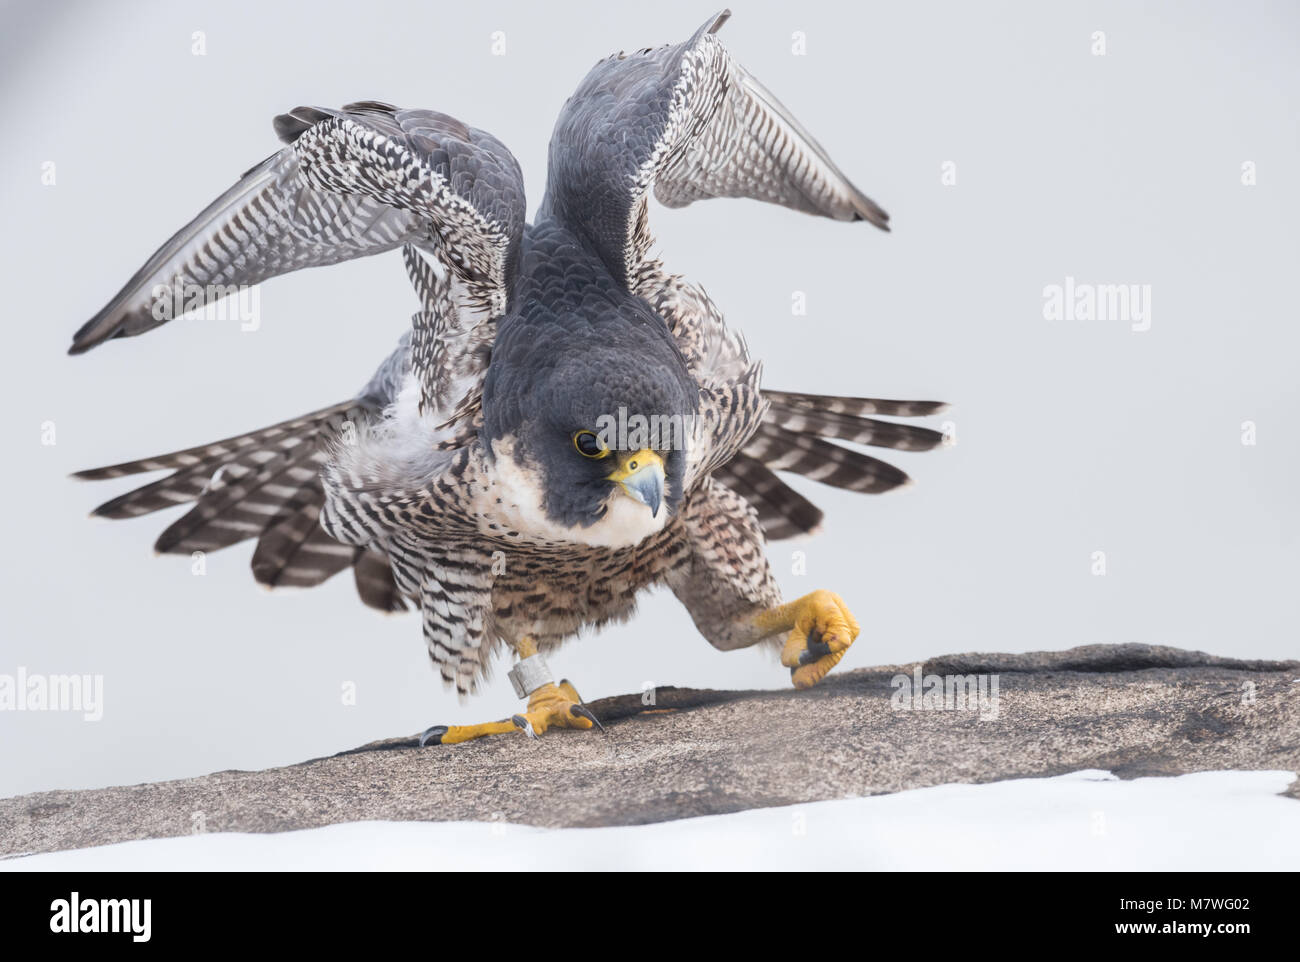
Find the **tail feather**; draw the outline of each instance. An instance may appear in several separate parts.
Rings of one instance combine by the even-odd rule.
[[[303,544],[319,526],[320,505],[323,501],[323,493],[318,477],[302,485],[285,499],[279,516],[259,539],[251,563],[254,578],[258,583],[273,587],[283,583],[282,576]]]
[[[315,443],[301,443],[287,450],[263,451],[222,465],[193,508],[167,528],[157,539],[155,550],[164,553],[189,553],[196,550],[213,551],[260,534],[280,510],[280,501],[272,495],[262,496],[262,488],[271,483],[300,484],[319,473],[319,461]]]
[[[329,536],[319,525],[320,501],[308,505],[278,523],[260,537],[252,564],[254,577],[260,583],[270,586],[313,587],[355,563],[361,549],[340,543]]]
[[[354,566],[355,584],[361,600],[368,606],[384,612],[400,612],[407,609],[407,605],[397,587],[391,566],[385,558],[372,552],[362,551]]]
[[[765,420],[779,427],[797,433],[837,439],[865,445],[911,451],[928,451],[942,443],[944,434],[931,429],[831,411],[820,411],[807,407],[773,403]]]
[[[104,467],[75,472],[73,476],[83,480],[102,480],[159,470],[193,468],[210,463],[215,467],[231,459],[242,450],[254,447],[268,447],[284,437],[298,438],[318,430],[321,422],[334,415],[356,407],[356,401],[350,400],[245,434],[170,453]]]
[[[853,398],[764,390],[763,394],[769,405],[762,424],[738,455],[714,473],[720,480],[747,499],[758,513],[767,539],[774,540],[814,531],[821,521],[822,511],[779,479],[774,472],[783,471],[799,474],[825,484],[863,493],[881,493],[909,484],[909,475],[892,465],[833,441],[910,451],[930,451],[942,443],[945,435],[933,429],[881,420],[877,417],[919,417],[943,412],[948,406],[941,402]]]
[[[405,608],[382,558],[332,540],[318,524],[324,497],[319,471],[327,456],[327,444],[341,432],[345,421],[363,422],[374,416],[373,407],[353,399],[275,425],[186,450],[76,473],[80,479],[105,479],[170,468],[173,474],[115,497],[94,509],[97,515],[112,518],[136,517],[183,503],[194,503],[192,508],[160,534],[155,546],[159,552],[179,553],[216,550],[254,537],[258,540],[251,564],[256,581],[271,586],[316,586],[348,566],[357,565],[357,590],[366,604],[388,611]]]
[[[762,424],[751,442],[744,449],[745,453],[764,462],[769,469],[791,471],[828,485],[865,493],[881,493],[907,484],[910,480],[906,473],[883,461],[837,445],[818,437],[799,434],[772,425]]]
[[[770,540],[778,540],[816,532],[823,518],[823,512],[783,481],[771,470],[760,461],[741,452],[715,473],[715,477],[749,502],[757,512],[766,537]]]
[[[182,469],[167,477],[127,492],[100,505],[91,511],[93,515],[113,519],[132,518],[197,500],[209,484],[212,475],[219,465],[218,461],[200,463],[191,468]]]
[[[842,397],[764,390],[763,395],[777,405],[855,416],[876,415],[906,417],[926,416],[941,413],[949,407],[945,402],[927,401],[908,401]]]

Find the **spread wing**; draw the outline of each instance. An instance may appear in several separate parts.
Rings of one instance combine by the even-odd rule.
[[[595,65],[563,109],[552,137],[547,197],[542,208],[584,235],[599,251],[611,270],[631,288],[653,240],[647,224],[647,197],[650,189],[665,206],[680,207],[704,198],[748,197],[843,221],[866,220],[886,230],[889,216],[850,182],[811,135],[757,80],[732,59],[715,35],[730,14],[726,10],[706,23],[686,43],[610,57]]]
[[[508,150],[490,135],[433,110],[406,110],[375,102],[361,102],[336,110],[300,107],[275,119],[275,130],[287,146],[252,170],[163,245],[111,301],[76,333],[70,353],[81,353],[110,338],[138,335],[199,306],[211,303],[238,289],[300,268],[327,265],[408,245],[433,254],[447,273],[436,295],[452,336],[506,312],[525,221],[524,190],[519,166]],[[416,317],[417,361],[433,357],[433,341],[443,328],[432,324],[427,308]],[[430,377],[425,394],[438,393]]]

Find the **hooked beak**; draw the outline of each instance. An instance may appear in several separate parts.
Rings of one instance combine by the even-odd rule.
[[[621,455],[618,469],[607,477],[620,485],[628,495],[650,508],[653,517],[657,517],[662,502],[666,476],[662,457],[653,450],[643,449],[633,453]]]

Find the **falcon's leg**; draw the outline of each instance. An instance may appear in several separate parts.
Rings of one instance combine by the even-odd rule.
[[[743,498],[710,478],[695,495],[684,511],[684,531],[690,550],[687,563],[674,571],[668,581],[674,592],[690,612],[701,633],[719,650],[733,650],[784,637],[781,662],[791,670],[792,684],[805,689],[817,684],[841,659],[860,631],[858,623],[839,596],[826,590],[815,591],[784,605],[764,553],[764,540],[756,513]]]
[[[557,685],[552,681],[532,639],[524,637],[516,647],[520,660],[510,675],[521,697],[528,696],[528,710],[506,720],[466,726],[436,726],[427,730],[421,737],[421,743],[454,744],[490,735],[522,731],[534,738],[551,728],[559,727],[585,729],[600,727],[599,722],[582,701],[574,687],[565,679]]]
[[[782,634],[787,632],[781,654],[781,663],[790,669],[792,683],[796,688],[805,689],[817,684],[840,660],[859,634],[860,626],[839,595],[825,590],[814,591],[790,603],[725,611],[715,603],[709,605],[691,604],[695,599],[680,589],[677,594],[691,609],[697,625],[713,645],[722,650],[734,650],[770,640],[779,641]]]

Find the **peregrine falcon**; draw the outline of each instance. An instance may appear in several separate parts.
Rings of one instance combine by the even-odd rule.
[[[529,224],[519,163],[499,140],[446,114],[365,100],[337,109],[298,107],[273,122],[283,148],[256,166],[160,248],[111,301],[76,333],[70,352],[78,355],[110,339],[140,335],[175,316],[162,302],[183,290],[187,311],[286,272],[399,249],[419,306],[396,348],[356,396],[286,422],[191,449],[78,473],[89,480],[165,470],[171,474],[100,505],[95,514],[120,519],[193,502],[156,542],[160,552],[212,551],[254,537],[253,576],[265,586],[313,586],[350,567],[363,603],[383,611],[419,610],[429,655],[445,683],[466,696],[485,678],[494,650],[506,644],[519,658],[508,675],[527,709],[502,722],[430,728],[421,741],[450,744],[490,734],[599,724],[570,683],[553,681],[542,657],[580,630],[630,618],[639,591],[660,583],[675,592],[708,642],[723,651],[771,642],[798,689],[813,686],[831,670],[859,634],[859,624],[839,595],[821,589],[784,604],[765,556],[765,542],[815,530],[823,514],[777,475],[785,471],[852,491],[879,493],[907,483],[904,472],[842,443],[920,451],[940,445],[940,432],[878,417],[914,417],[942,411],[938,402],[863,399],[769,390],[760,385],[760,367],[702,288],[668,271],[651,252],[648,195],[673,208],[706,198],[747,197],[842,221],[864,221],[888,231],[888,215],[849,181],[790,113],[729,55],[715,34],[730,14],[724,10],[684,42],[598,61],[561,110],[550,142],[546,193]]]

